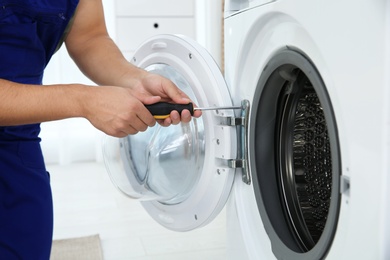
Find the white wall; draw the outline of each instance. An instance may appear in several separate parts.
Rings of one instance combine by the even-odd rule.
[[[197,6],[196,4],[197,36],[197,41],[203,46],[207,49],[214,58],[218,65],[221,67],[222,54],[221,49],[222,34],[221,30],[222,26],[222,0],[196,0]]]
[[[41,132],[43,153],[47,164],[57,163],[64,165],[79,161],[102,161],[101,142],[104,135],[89,124],[87,120],[79,118],[75,118],[53,122],[43,123]],[[221,58],[220,44],[221,38],[221,0],[196,0],[196,15],[197,31],[196,33],[197,41],[207,49],[214,57],[218,64],[220,64]],[[46,70],[44,78],[44,84],[69,83],[79,83],[91,85],[94,84],[80,72],[68,55],[64,45],[59,52],[53,57]],[[103,0],[108,31],[114,40],[116,35],[115,26],[115,1],[111,0]]]

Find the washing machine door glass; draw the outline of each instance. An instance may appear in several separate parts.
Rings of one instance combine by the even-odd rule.
[[[141,200],[144,207],[155,220],[170,229],[181,231],[191,230],[204,225],[211,221],[222,209],[229,195],[233,182],[234,170],[226,165],[227,160],[236,158],[237,140],[235,127],[220,125],[224,117],[234,116],[234,111],[229,110],[203,112],[202,117],[193,119],[190,123],[182,123],[176,126],[164,127],[158,125],[136,135],[130,135],[124,138],[106,137],[104,148],[104,159],[112,181],[117,188],[127,196]],[[161,75],[169,79],[188,95],[195,104],[202,107],[217,106],[233,106],[226,84],[218,67],[209,54],[193,40],[180,36],[164,35],[155,37],[144,43],[136,52],[132,61],[136,65],[150,72]]]
[[[204,161],[204,125],[202,120],[193,120],[191,123],[175,125],[168,127],[157,126],[150,129],[135,136],[130,135],[124,138],[119,139],[107,137],[106,144],[113,146],[109,149],[106,149],[106,153],[111,153],[111,155],[105,157],[110,160],[107,164],[110,168],[110,172],[114,182],[118,187],[122,191],[128,196],[142,200],[157,200],[162,201],[167,204],[174,204],[179,203],[186,199],[191,193],[192,189],[199,179],[199,172],[202,170]],[[148,71],[162,75],[170,79],[186,93],[190,96],[193,101],[198,102],[188,83],[179,72],[169,65],[163,64],[155,64],[147,67]]]

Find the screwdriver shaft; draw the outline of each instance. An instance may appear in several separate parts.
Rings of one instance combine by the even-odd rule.
[[[194,111],[197,110],[220,110],[235,109],[240,109],[243,107],[239,106],[226,106],[224,107],[202,107],[204,108],[194,107],[193,111],[194,109]]]

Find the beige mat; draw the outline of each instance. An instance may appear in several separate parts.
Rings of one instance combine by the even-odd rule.
[[[52,250],[50,260],[103,260],[101,244],[99,235],[76,238],[56,240],[53,241]]]

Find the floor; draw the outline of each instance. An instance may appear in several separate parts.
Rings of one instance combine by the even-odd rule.
[[[179,260],[183,259],[190,260],[206,259],[219,260],[226,259],[226,223],[224,210],[212,223],[198,230],[182,233],[170,231],[157,224],[143,209],[139,202],[130,199],[118,192],[111,182],[103,164],[99,163],[77,163],[64,166],[48,165],[47,168],[51,175],[54,204],[54,239],[77,237],[99,234],[102,242],[103,252],[105,260],[118,260],[122,259],[141,260]]]

